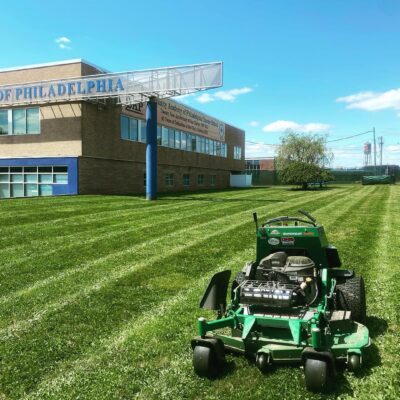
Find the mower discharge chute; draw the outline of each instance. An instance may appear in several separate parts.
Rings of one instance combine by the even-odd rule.
[[[328,391],[333,384],[336,373],[335,361],[345,361],[349,369],[354,371],[361,367],[364,348],[370,344],[369,331],[364,325],[366,318],[366,306],[364,280],[352,271],[339,268],[341,264],[337,249],[328,243],[323,226],[317,224],[315,219],[305,211],[298,210],[304,217],[280,217],[269,220],[259,228],[257,221],[257,214],[253,214],[256,225],[257,248],[255,261],[246,264],[242,271],[237,274],[231,286],[231,304],[226,308],[226,299],[230,278],[230,271],[219,272],[212,278],[200,303],[200,307],[219,311],[216,320],[208,321],[204,318],[198,318],[198,336],[192,340],[194,370],[200,376],[215,378],[224,367],[226,351],[238,352],[255,358],[256,364],[264,372],[274,363],[299,362],[304,365],[306,388],[312,391]]]

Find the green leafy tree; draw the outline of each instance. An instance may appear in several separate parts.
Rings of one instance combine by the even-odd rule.
[[[281,140],[281,144],[278,150],[276,161],[276,165],[279,177],[282,183],[300,185],[304,190],[308,188],[309,183],[314,182],[320,183],[335,179],[324,167],[332,160],[333,155],[327,151],[324,137],[317,135],[300,134],[292,132],[288,132]]]

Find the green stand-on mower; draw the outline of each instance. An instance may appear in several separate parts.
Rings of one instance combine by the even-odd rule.
[[[198,336],[192,340],[194,370],[199,376],[214,378],[224,369],[225,352],[230,351],[254,357],[257,367],[266,372],[272,364],[300,362],[304,365],[306,389],[318,392],[330,391],[336,375],[336,362],[344,361],[350,370],[355,371],[361,367],[364,349],[370,344],[369,331],[365,325],[366,315],[366,302],[363,278],[348,270],[340,269],[341,262],[336,248],[328,243],[323,226],[317,224],[315,218],[303,210],[299,210],[303,218],[284,216],[270,219],[259,228],[256,213],[253,214],[256,227],[257,248],[255,261],[248,263],[233,281],[231,289],[231,304],[227,307],[226,299],[231,272],[226,270],[213,276],[201,301],[200,307],[219,311],[216,320],[208,321],[204,318],[198,318]]]

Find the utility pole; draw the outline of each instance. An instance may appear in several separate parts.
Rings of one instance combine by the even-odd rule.
[[[376,140],[375,127],[373,127],[373,133],[374,149],[374,165],[375,175],[376,173]]]
[[[383,141],[383,137],[381,136],[377,139],[379,140],[378,145],[379,143],[380,160],[380,167],[382,167],[383,161],[382,162],[383,152],[383,146],[384,142]]]

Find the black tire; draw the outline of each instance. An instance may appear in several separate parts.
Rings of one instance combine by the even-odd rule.
[[[339,310],[350,311],[353,320],[360,323],[365,324],[366,320],[366,300],[364,280],[361,276],[355,276],[345,280],[345,282],[337,285],[336,290],[336,304],[335,308]]]
[[[219,366],[217,357],[213,348],[198,345],[195,348],[193,354],[193,366],[196,374],[201,377],[206,377],[211,379],[216,377],[219,370]]]
[[[235,278],[232,283],[231,296],[232,300],[234,297],[234,291],[245,279],[245,272],[241,272],[243,271],[239,272],[238,272]]]
[[[327,392],[331,390],[333,386],[333,376],[329,362],[325,360],[315,359],[310,358],[306,360],[304,369],[305,375],[305,381],[307,389],[313,392]]]
[[[353,372],[355,372],[360,369],[361,365],[361,357],[357,354],[352,354],[349,356],[348,363],[348,369]]]

